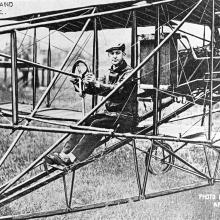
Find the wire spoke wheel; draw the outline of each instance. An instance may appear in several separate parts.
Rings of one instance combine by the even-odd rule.
[[[154,143],[152,143],[152,147],[153,147],[152,151],[152,155],[149,168],[149,172],[152,174],[157,175],[163,174],[167,172],[172,169],[172,164],[174,164],[174,158],[168,151],[174,152],[173,151],[172,147],[168,144],[164,142]],[[147,165],[149,159],[150,151],[149,149],[148,152],[146,155],[145,160],[145,164]]]

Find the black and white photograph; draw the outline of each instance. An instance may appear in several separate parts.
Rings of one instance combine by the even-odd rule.
[[[0,220],[20,220],[29,219],[52,220],[220,220],[220,20],[220,0],[46,0],[12,0],[0,2]]]

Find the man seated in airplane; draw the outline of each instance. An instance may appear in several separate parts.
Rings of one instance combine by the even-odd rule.
[[[114,129],[118,132],[129,132],[136,122],[137,114],[137,104],[136,89],[137,83],[135,77],[131,78],[105,102],[105,111],[97,113],[88,117],[82,125],[87,126],[110,129]],[[124,58],[125,56],[125,43],[113,45],[113,46],[106,50],[110,59],[112,65],[111,66],[108,73],[100,79],[98,81],[94,74],[90,72],[86,73],[83,81],[85,88],[85,93],[95,95],[106,96],[110,92],[129,75],[133,69],[127,64]],[[60,153],[51,154],[45,157],[45,161],[49,164],[52,164],[68,166],[76,162],[83,161],[87,159],[98,146],[98,142],[102,139],[103,135],[92,135],[72,134]]]

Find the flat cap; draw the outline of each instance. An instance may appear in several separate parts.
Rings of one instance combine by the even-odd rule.
[[[110,52],[114,50],[121,50],[123,53],[125,50],[125,44],[123,43],[118,43],[114,45],[113,46],[106,50],[106,52]]]

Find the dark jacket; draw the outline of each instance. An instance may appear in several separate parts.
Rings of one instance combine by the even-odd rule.
[[[105,113],[111,115],[119,115],[123,116],[132,117],[136,120],[137,114],[137,83],[135,79],[131,78],[118,90],[108,99],[105,105],[106,108]],[[121,64],[115,69],[113,71],[113,67],[111,67],[109,73],[107,74],[103,77],[98,80],[99,81],[99,85],[98,86],[94,85],[87,85],[85,92],[91,94],[105,96],[110,92],[120,83],[128,76],[133,69],[129,66],[127,65],[126,61],[123,60]]]

